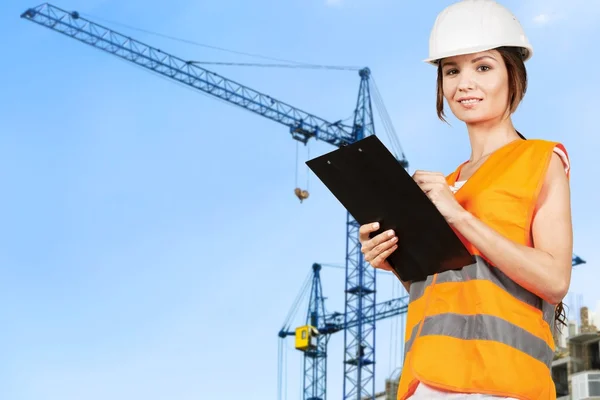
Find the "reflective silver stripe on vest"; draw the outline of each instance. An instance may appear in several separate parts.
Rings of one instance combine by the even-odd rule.
[[[501,318],[487,315],[464,315],[453,313],[445,313],[424,318],[420,336],[435,335],[442,335],[467,340],[471,339],[490,340],[505,344],[533,357],[550,367],[553,357],[553,350],[546,342],[525,330]],[[554,306],[517,284],[497,268],[490,266],[483,258],[476,256],[476,262],[459,270],[446,271],[437,275],[436,283],[463,282],[474,280],[488,280],[519,300],[540,310],[544,319],[553,330],[554,320]],[[423,296],[426,288],[432,284],[434,276],[429,276],[425,280],[411,283],[409,305]],[[419,331],[420,323],[413,327],[408,340],[405,345],[405,356],[410,350]]]
[[[526,290],[512,280],[499,269],[488,264],[483,258],[476,256],[476,262],[459,270],[445,271],[437,275],[436,284],[440,283],[457,282],[465,282],[473,280],[488,280],[501,288],[519,300],[536,308],[542,311],[544,319],[552,329],[554,318],[554,306],[544,301],[538,296]],[[410,290],[410,302],[417,300],[424,295],[425,288],[431,284],[433,280],[433,276],[429,276],[426,280],[411,283]]]
[[[413,328],[411,332],[409,340],[405,343],[404,352],[404,357],[406,357],[406,355],[410,350],[417,334],[420,326],[422,324],[418,323]]]
[[[526,354],[542,362],[550,368],[553,357],[553,351],[545,341],[533,335],[527,331],[509,322],[497,317],[486,315],[462,315],[450,313],[426,317],[419,337],[431,335],[443,335],[464,340],[489,340],[505,344]],[[419,323],[413,329],[410,340],[406,343],[405,354],[410,350],[419,327]]]

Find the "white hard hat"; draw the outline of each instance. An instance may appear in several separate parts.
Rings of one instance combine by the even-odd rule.
[[[521,25],[515,16],[507,9],[493,0],[462,0],[445,8],[437,17],[431,32],[429,43],[429,57],[424,61],[434,65],[442,58],[484,51],[503,46],[516,47],[521,49],[524,62],[532,57],[533,49],[527,38]]]

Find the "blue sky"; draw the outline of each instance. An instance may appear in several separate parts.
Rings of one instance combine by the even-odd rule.
[[[297,168],[301,185],[305,187],[307,149],[300,147],[300,161],[296,163],[296,144],[284,126],[177,85],[61,35],[18,18],[32,3],[10,0],[0,4],[0,34],[6,60],[0,66],[3,82],[0,98],[0,179],[4,194],[0,199],[0,354],[0,398],[9,400],[184,399],[212,398],[277,399],[278,332],[313,262],[343,265],[345,246],[345,212],[314,176],[309,178],[310,198],[300,205],[293,193]],[[437,13],[452,1],[402,2],[387,0],[191,1],[149,2],[105,0],[65,1],[54,5],[141,28],[228,49],[317,64],[370,66],[412,168],[449,172],[469,156],[467,133],[453,118],[449,128],[435,116],[435,70],[420,61],[427,56],[429,30]],[[595,121],[600,104],[596,72],[600,6],[583,1],[504,1],[521,19],[534,46],[529,91],[513,121],[527,137],[563,141],[571,155],[575,251],[589,262],[574,271],[569,299],[579,298],[600,316],[598,228],[600,221],[596,210],[599,138]],[[331,121],[351,116],[360,81],[357,72],[218,67],[213,70]],[[186,44],[108,24],[115,29],[183,58],[212,61],[265,62],[261,60]],[[377,388],[382,391],[385,378],[400,364],[401,323],[398,319],[377,325]],[[330,340],[328,388],[330,399],[341,397],[343,338],[341,332]],[[328,311],[343,311],[343,269],[327,268],[322,273]],[[287,340],[287,399],[298,399],[301,357]],[[378,301],[399,293],[398,284],[389,275],[380,275]],[[311,157],[333,149],[327,145],[311,142]]]

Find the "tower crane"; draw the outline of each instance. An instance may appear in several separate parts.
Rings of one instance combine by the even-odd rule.
[[[308,309],[305,319],[305,324],[298,327],[294,330],[290,330],[291,318],[287,319],[278,334],[281,339],[291,336],[295,338],[295,347],[303,352],[304,369],[303,380],[303,400],[326,400],[327,356],[327,345],[332,334],[352,327],[359,323],[356,314],[349,318],[343,313],[336,312],[328,313],[326,311],[320,273],[322,265],[315,262],[312,266],[312,275],[310,288],[302,288],[309,292]],[[375,304],[375,311],[369,318],[376,321],[407,313],[409,296],[403,296]],[[359,346],[355,355],[357,360],[365,356],[363,347]]]
[[[69,12],[48,3],[44,3],[21,13],[21,18],[35,23],[176,81],[265,117],[288,127],[292,138],[305,144],[311,139],[319,140],[337,147],[348,145],[375,133],[370,87],[371,73],[367,67],[359,70],[360,81],[353,122],[350,126],[339,122],[331,122],[297,108],[203,68],[197,64],[167,53],[84,18],[77,11]],[[358,235],[359,225],[348,212],[346,222],[346,256],[344,331],[344,374],[343,387],[344,399],[356,400],[373,397],[375,390],[375,338],[376,286],[375,271],[363,260]],[[408,162],[402,153],[397,159],[407,169]],[[355,357],[360,348],[361,357]],[[300,192],[300,198],[305,196]]]
[[[292,138],[305,144],[311,139],[319,140],[337,147],[348,145],[375,133],[371,97],[371,73],[368,67],[359,70],[360,81],[353,122],[350,126],[339,122],[331,122],[295,107],[201,67],[196,63],[167,53],[84,18],[77,11],[69,12],[48,3],[43,3],[22,13],[21,18],[30,21],[135,64],[156,73],[272,120],[288,127]],[[360,400],[364,398],[373,398],[375,391],[375,322],[381,314],[377,312],[375,271],[367,265],[362,256],[358,235],[358,224],[348,212],[346,219],[345,292],[345,312],[335,317],[324,317],[323,321],[338,321],[331,325],[331,333],[344,330],[344,369],[343,392],[344,399]],[[408,162],[401,150],[397,160],[404,168],[408,168]],[[585,263],[582,259],[573,255],[573,264]],[[300,192],[297,196],[302,200],[308,194]],[[325,377],[314,376],[314,383]]]

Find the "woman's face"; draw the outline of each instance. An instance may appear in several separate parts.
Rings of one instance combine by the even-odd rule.
[[[504,117],[508,101],[508,76],[505,64],[499,52],[495,50],[446,58],[442,60],[443,94],[453,114],[460,120],[468,124],[477,124]]]

